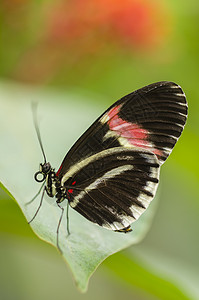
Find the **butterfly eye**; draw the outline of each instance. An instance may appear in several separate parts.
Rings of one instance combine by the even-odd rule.
[[[46,176],[47,175],[43,173],[39,171],[40,172],[36,172],[34,176],[35,180],[38,182],[43,182],[45,180]]]
[[[51,167],[50,163],[43,163],[45,164],[41,164],[41,168],[40,172],[47,174],[51,169]]]

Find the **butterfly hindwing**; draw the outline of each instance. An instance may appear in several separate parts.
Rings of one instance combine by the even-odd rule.
[[[62,179],[62,184],[65,188],[68,194],[69,205],[89,220],[108,229],[115,230],[120,230],[129,226],[133,221],[137,220],[149,205],[155,194],[158,183],[159,175],[159,164],[155,155],[149,151],[137,149],[129,149],[122,147],[117,147],[102,151],[81,161],[76,165],[71,167]]]

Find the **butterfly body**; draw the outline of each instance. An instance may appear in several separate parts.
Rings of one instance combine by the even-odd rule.
[[[60,167],[57,172],[46,162],[40,165],[40,171],[35,174],[35,179],[40,182],[46,180],[45,190],[50,197],[55,197],[58,204],[66,199],[70,206],[90,221],[107,229],[122,232],[127,232],[131,231],[130,225],[139,218],[148,207],[155,195],[158,186],[160,167],[168,157],[182,132],[187,118],[187,105],[185,96],[182,90],[177,84],[170,82],[158,82],[136,91],[118,100],[99,117],[78,140],[67,153]],[[43,174],[43,180],[38,180],[37,174]]]
[[[39,182],[45,181],[45,191],[49,197],[54,197],[58,200],[55,201],[58,203],[60,203],[66,199],[67,199],[67,197],[65,189],[61,184],[61,182],[57,176],[56,175],[55,169],[51,167],[50,163],[45,162],[44,164],[40,164],[40,171],[35,174],[35,179],[38,183]],[[39,177],[42,173],[42,178],[40,179]]]

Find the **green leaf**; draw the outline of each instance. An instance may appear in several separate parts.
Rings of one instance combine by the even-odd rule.
[[[1,103],[0,118],[0,137],[1,141],[0,154],[0,169],[1,183],[6,191],[16,200],[27,220],[31,220],[37,210],[41,196],[29,205],[25,204],[35,195],[39,189],[39,185],[35,182],[33,177],[43,159],[36,135],[32,120],[31,101],[35,101],[39,102],[38,114],[39,116],[39,125],[46,154],[53,167],[57,169],[66,153],[78,137],[98,115],[102,112],[105,107],[100,109],[95,105],[88,104],[85,99],[81,99],[71,94],[65,95],[50,91],[43,91],[6,84],[0,86]],[[70,209],[70,229],[71,233],[67,238],[66,221],[65,216],[62,221],[59,233],[59,245],[63,252],[63,256],[73,273],[76,283],[81,290],[85,291],[90,277],[100,263],[107,257],[112,254],[133,244],[137,243],[143,238],[150,226],[157,202],[154,200],[150,207],[138,221],[133,224],[133,232],[126,235],[109,231],[93,224],[72,209]],[[45,196],[42,207],[34,220],[30,225],[36,234],[42,239],[56,246],[56,240],[57,236],[56,231],[61,212],[57,206],[54,199]]]
[[[113,256],[105,262],[105,266],[109,268],[109,270],[115,274],[123,280],[130,285],[157,297],[157,299],[166,300],[188,300],[192,299],[183,292],[182,293],[183,288],[179,288],[173,284],[170,278],[162,278],[158,275],[155,274],[155,272],[151,271],[151,268],[145,265],[145,267],[139,260],[136,256],[132,255],[126,256],[122,253],[116,254],[118,255]]]

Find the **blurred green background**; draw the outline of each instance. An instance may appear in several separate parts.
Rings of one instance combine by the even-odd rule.
[[[74,91],[78,96],[89,94],[90,105],[95,106],[99,98],[104,99],[104,109],[122,96],[145,85],[162,80],[173,81],[181,85],[187,96],[189,107],[189,118],[183,134],[171,156],[161,170],[161,198],[153,224],[146,238],[139,244],[109,258],[103,263],[91,279],[88,292],[82,295],[76,290],[71,274],[54,248],[38,239],[31,230],[18,206],[5,192],[1,191],[0,206],[0,299],[7,299],[61,299],[120,299],[125,297],[139,300],[152,299],[199,299],[199,197],[198,193],[199,175],[198,169],[199,123],[199,91],[198,87],[199,73],[199,2],[195,0],[186,1],[124,0],[77,0],[59,1],[1,0],[2,33],[0,83],[21,84],[34,87],[40,86],[61,92]]]

